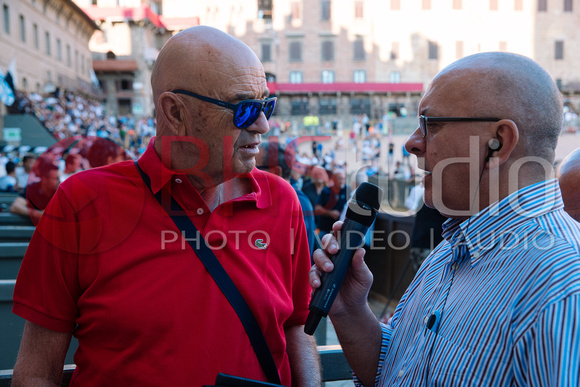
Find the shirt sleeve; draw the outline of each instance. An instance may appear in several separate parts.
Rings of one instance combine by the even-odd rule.
[[[55,331],[68,333],[73,331],[78,311],[76,302],[81,292],[78,279],[78,235],[74,212],[70,203],[63,191],[59,189],[44,213],[34,233],[22,262],[16,283],[13,298],[13,312],[23,318],[36,324]]]
[[[518,385],[527,386],[578,386],[580,382],[579,378],[580,372],[580,294],[573,294],[549,306],[539,315],[536,323],[518,339],[515,346],[514,367],[515,379]]]
[[[392,328],[390,325],[390,319],[389,323],[385,324],[381,323],[382,336],[381,349],[379,357],[379,361],[377,369],[377,373],[375,379],[375,386],[378,386],[381,378],[382,372],[385,362],[387,350],[390,345]],[[353,373],[353,378],[355,386],[363,387],[362,384],[354,372]]]

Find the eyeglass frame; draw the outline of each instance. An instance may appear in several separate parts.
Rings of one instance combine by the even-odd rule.
[[[423,138],[426,138],[428,131],[428,125],[429,121],[434,122],[497,122],[501,120],[501,118],[487,117],[427,117],[423,115],[419,115],[419,128],[423,134]]]
[[[255,99],[251,99],[243,100],[236,104],[234,104],[224,101],[200,95],[186,90],[181,89],[171,90],[172,93],[177,94],[182,94],[187,95],[206,102],[226,108],[233,111],[234,115],[232,120],[236,119],[235,118],[235,114],[241,104],[249,102],[255,103],[259,103],[261,105],[261,109],[255,120],[247,126],[243,127],[238,126],[233,122],[236,127],[240,129],[245,129],[251,126],[259,117],[259,116],[264,111],[265,107],[268,102],[274,101],[274,108],[275,108],[277,97],[270,97],[263,100]],[[272,113],[269,115],[273,114],[274,109],[272,109]],[[266,117],[267,119],[270,117]]]

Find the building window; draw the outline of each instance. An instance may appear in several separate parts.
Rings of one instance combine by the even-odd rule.
[[[499,44],[499,51],[506,52],[507,50],[507,41],[500,41]]]
[[[84,54],[81,54],[81,74],[85,75],[85,59]]]
[[[298,62],[302,61],[302,43],[298,41],[291,41],[289,45],[289,60],[292,62]]]
[[[400,10],[400,0],[391,0],[390,2],[390,6],[391,10],[396,11]]]
[[[515,0],[514,6],[514,10],[517,11],[522,11],[523,9],[523,0]]]
[[[50,56],[51,54],[50,36],[50,34],[49,32],[45,32],[45,38],[46,54]]]
[[[389,78],[390,83],[400,83],[401,81],[401,77],[400,72],[396,71],[392,72],[391,71]]]
[[[463,41],[456,41],[455,47],[456,55],[456,59],[459,59],[463,57],[464,55],[464,45]]]
[[[305,115],[309,114],[309,102],[308,98],[304,97],[296,97],[291,100],[291,115]]]
[[[297,84],[301,84],[303,81],[303,75],[301,71],[291,71],[290,74],[290,83]]]
[[[67,66],[70,67],[71,67],[71,52],[70,45],[68,45],[66,46],[67,56]]]
[[[262,62],[270,62],[272,61],[271,50],[271,43],[269,42],[264,42],[262,43],[261,44],[261,57]]]
[[[538,0],[538,11],[541,12],[546,12],[547,10],[547,0]]]
[[[62,53],[61,40],[59,39],[58,38],[56,42],[57,54],[57,60],[60,61],[62,60]]]
[[[390,59],[393,60],[395,60],[399,58],[399,42],[392,42],[391,45]]]
[[[323,70],[321,74],[322,83],[334,83],[334,71],[330,70]]]
[[[355,18],[363,18],[363,1],[355,1]]]
[[[33,24],[33,31],[34,45],[35,49],[39,49],[39,39],[38,30],[38,26],[37,24]]]
[[[556,41],[555,44],[555,60],[563,60],[564,58],[564,42],[562,41]]]
[[[462,8],[462,0],[453,0],[453,9],[456,10],[461,10]]]
[[[334,59],[334,42],[330,41],[323,41],[322,44],[322,61],[333,61]]]
[[[321,20],[323,21],[327,21],[331,19],[331,4],[330,0],[323,0],[321,3],[321,8],[322,6],[321,13]]]
[[[4,30],[6,34],[10,34],[10,21],[9,6],[5,4],[4,6],[3,4],[3,14],[4,26]]]
[[[23,15],[21,15],[19,16],[20,38],[22,42],[26,42],[26,38],[25,19]]]
[[[432,41],[428,41],[428,59],[438,59],[438,45],[437,43]]]
[[[272,0],[258,0],[258,18],[261,19],[272,19]]]
[[[498,0],[490,0],[489,10],[490,9],[492,11],[497,11],[498,9]]]
[[[129,91],[133,89],[132,86],[132,81],[129,79],[122,79],[121,81],[120,79],[118,86],[118,90],[127,91]]]
[[[572,12],[573,10],[573,1],[571,0],[564,0],[564,12]]]
[[[291,20],[299,20],[300,18],[300,3],[298,2],[292,2],[291,4],[290,2],[291,12],[291,16],[290,14]]]
[[[355,70],[353,74],[353,82],[356,83],[365,83],[366,81],[366,71],[364,70]]]
[[[422,9],[425,10],[430,10],[431,8],[431,0],[422,0]]]
[[[360,61],[365,59],[366,54],[365,56],[364,42],[363,38],[357,37],[354,42],[353,46],[354,56],[354,60]]]
[[[337,99],[335,98],[321,98],[319,102],[319,114],[322,115],[332,115],[337,113]]]
[[[370,106],[371,107],[370,99],[368,98],[351,98],[350,102],[351,104],[351,114],[367,114],[369,117],[371,112]]]

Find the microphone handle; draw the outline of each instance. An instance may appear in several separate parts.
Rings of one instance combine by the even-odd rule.
[[[340,232],[339,251],[331,259],[334,265],[333,271],[329,273],[324,273],[321,277],[321,286],[315,291],[309,306],[309,313],[305,325],[305,333],[312,335],[316,328],[322,317],[326,317],[338,293],[340,287],[349,268],[354,254],[357,248],[362,247],[365,234],[369,228],[346,217]]]

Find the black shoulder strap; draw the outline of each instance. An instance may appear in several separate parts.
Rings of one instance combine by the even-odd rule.
[[[281,384],[278,370],[270,350],[261,330],[250,308],[241,294],[215,255],[207,245],[195,226],[174,198],[171,196],[171,208],[179,210],[179,216],[169,214],[179,230],[185,231],[187,235],[193,235],[198,236],[203,243],[194,243],[193,240],[188,241],[191,246],[228,300],[238,315],[245,329],[262,368],[268,379],[272,383]],[[136,160],[135,165],[145,183],[152,193],[150,178],[139,166]],[[155,196],[159,203],[163,206],[161,200],[161,190]]]

